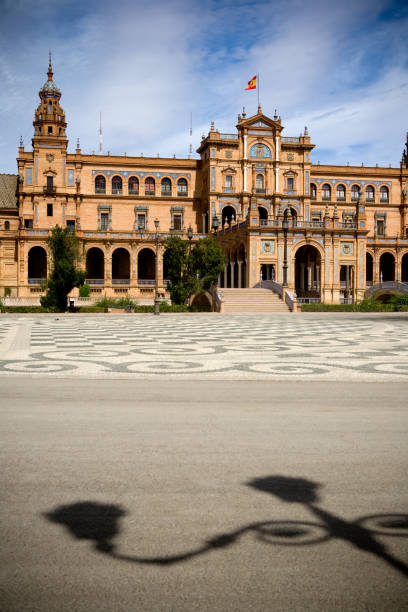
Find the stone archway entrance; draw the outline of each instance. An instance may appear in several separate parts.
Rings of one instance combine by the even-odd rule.
[[[143,248],[138,255],[138,279],[139,283],[144,284],[155,284],[151,282],[155,280],[155,253],[149,248]]]
[[[380,260],[380,282],[393,281],[395,280],[395,258],[390,252],[386,252],[381,255]]]
[[[104,280],[104,254],[101,249],[96,247],[92,247],[87,251],[86,258],[86,277],[87,283],[92,284],[103,284]]]
[[[28,284],[40,284],[47,276],[47,254],[44,248],[39,246],[36,246],[31,248],[28,254]]]
[[[222,227],[223,227],[225,223],[231,224],[231,220],[236,219],[236,213],[235,209],[231,206],[225,206],[222,210]]]
[[[321,257],[319,251],[314,246],[306,245],[298,249],[295,256],[295,287],[296,293],[300,301],[320,301],[321,277]]]
[[[112,284],[130,284],[130,254],[126,249],[122,248],[118,248],[113,252],[112,257]]]

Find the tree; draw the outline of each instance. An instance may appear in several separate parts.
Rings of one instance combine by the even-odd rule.
[[[207,291],[210,289],[211,285],[216,283],[219,275],[224,269],[226,258],[218,242],[210,236],[198,241],[191,253],[191,271],[197,276],[201,291]]]
[[[47,240],[47,244],[50,252],[52,273],[46,284],[46,295],[41,298],[41,305],[45,308],[59,312],[63,312],[67,310],[67,296],[74,287],[78,287],[84,283],[85,277],[85,272],[77,269],[77,262],[79,258],[79,242],[77,237],[70,228],[63,228],[55,226]]]
[[[173,304],[185,304],[192,294],[208,290],[217,281],[219,274],[223,271],[226,260],[221,248],[217,242],[211,237],[198,240],[190,254],[188,252],[188,243],[177,237],[171,237],[166,242],[166,248],[164,256],[164,262],[167,277],[170,282],[170,293]]]
[[[188,244],[179,237],[175,236],[167,239],[165,244],[164,261],[164,267],[166,271],[166,276],[170,283],[170,294],[172,303],[179,304],[185,304],[190,294],[192,277],[189,270]]]

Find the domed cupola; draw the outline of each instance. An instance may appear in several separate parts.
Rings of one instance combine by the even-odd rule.
[[[35,116],[33,124],[35,129],[34,134],[35,139],[39,138],[43,139],[44,137],[48,140],[58,138],[66,139],[66,126],[64,110],[60,106],[59,101],[61,96],[61,92],[58,88],[53,80],[53,74],[50,53],[48,72],[48,78],[39,92],[39,96],[41,101],[35,112]]]

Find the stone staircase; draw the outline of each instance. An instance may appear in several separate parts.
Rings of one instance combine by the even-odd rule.
[[[284,301],[282,301],[278,295],[270,290],[261,288],[250,288],[246,289],[220,289],[224,294],[224,313],[286,313],[290,312],[289,308]]]

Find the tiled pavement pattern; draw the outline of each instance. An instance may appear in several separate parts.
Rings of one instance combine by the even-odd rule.
[[[408,380],[408,316],[404,314],[307,314],[224,315],[203,314],[189,315],[84,315],[0,316],[0,376],[16,375],[66,377],[119,378],[239,379],[266,380],[345,380],[377,381]]]

